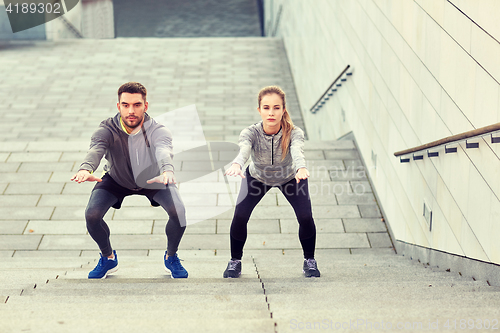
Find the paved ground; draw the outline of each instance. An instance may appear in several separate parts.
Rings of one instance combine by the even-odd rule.
[[[142,82],[149,90],[150,114],[160,117],[167,112],[195,104],[198,116],[192,118],[193,106],[165,114],[188,122],[167,122],[178,135],[174,145],[188,150],[192,129],[203,130],[206,140],[227,142],[224,149],[212,151],[213,163],[219,167],[235,155],[229,143],[235,142],[241,129],[259,120],[256,110],[256,93],[263,85],[278,84],[288,93],[288,105],[296,123],[301,124],[298,104],[281,41],[274,39],[246,38],[193,39],[131,39],[4,44],[0,48],[0,94],[5,110],[0,127],[0,270],[0,319],[3,331],[62,332],[103,331],[102,322],[108,332],[146,331],[207,332],[293,332],[310,322],[330,320],[330,325],[357,320],[420,322],[450,319],[477,318],[493,320],[498,314],[498,290],[483,283],[466,280],[455,273],[435,271],[395,255],[384,223],[353,141],[325,142],[307,142],[306,149],[314,214],[318,229],[317,254],[322,278],[305,280],[301,275],[302,259],[293,210],[279,192],[272,190],[257,207],[250,222],[242,279],[230,281],[221,278],[229,256],[229,226],[239,179],[225,180],[219,169],[179,185],[191,221],[178,252],[190,274],[188,280],[170,280],[162,271],[162,257],[165,247],[164,227],[167,215],[159,208],[152,208],[143,197],[126,198],[122,209],[109,211],[106,217],[112,232],[112,244],[118,252],[121,267],[114,277],[104,281],[89,281],[85,279],[98,257],[97,247],[86,232],[83,213],[93,184],[76,184],[68,182],[86,153],[90,135],[102,119],[115,114],[116,92],[119,85],[130,80]],[[177,163],[177,171],[192,178],[203,158],[199,152],[189,152]]]
[[[261,36],[257,0],[191,0],[187,1],[169,0],[145,0],[141,1],[127,0],[113,0],[116,37],[242,37]]]

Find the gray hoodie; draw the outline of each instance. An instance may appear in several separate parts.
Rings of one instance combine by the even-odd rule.
[[[249,167],[250,175],[266,185],[273,186],[277,186],[282,185],[294,178],[298,169],[306,167],[305,158],[303,153],[304,143],[304,133],[300,128],[296,127],[291,132],[290,144],[288,152],[282,161],[282,151],[281,144],[282,130],[275,134],[269,135],[264,132],[262,121],[245,129],[240,133],[239,140],[240,151],[238,155],[232,162],[238,164],[243,167],[251,155],[251,161]]]
[[[86,170],[93,172],[97,169],[104,155],[107,161],[104,169],[119,185],[132,190],[139,190],[144,187],[154,189],[158,187],[158,183],[149,185],[144,182],[166,171],[174,171],[172,160],[173,156],[172,149],[172,136],[170,131],[163,125],[157,122],[146,113],[144,115],[143,129],[135,134],[127,134],[122,128],[120,122],[120,114],[118,113],[113,117],[102,121],[99,127],[93,134],[91,138],[90,148],[83,162],[80,166],[80,170]]]

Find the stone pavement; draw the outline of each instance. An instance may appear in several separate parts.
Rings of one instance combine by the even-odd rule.
[[[294,212],[279,191],[272,189],[255,210],[250,221],[241,280],[226,280],[221,278],[229,256],[229,227],[240,179],[224,179],[220,169],[179,185],[189,219],[200,222],[189,225],[181,244],[179,254],[190,274],[187,280],[167,280],[162,265],[165,242],[164,230],[166,215],[162,209],[150,207],[146,198],[132,196],[125,199],[122,209],[109,211],[105,218],[111,227],[113,245],[119,255],[121,269],[112,277],[103,281],[87,281],[86,276],[96,263],[98,249],[86,231],[83,213],[93,184],[79,184],[68,182],[86,153],[90,136],[100,121],[116,113],[116,90],[122,83],[133,80],[141,82],[149,89],[150,115],[160,116],[169,111],[195,104],[206,141],[236,142],[240,131],[260,119],[256,110],[256,94],[262,86],[273,84],[281,85],[288,94],[287,104],[295,123],[303,128],[299,106],[281,41],[274,39],[246,38],[195,39],[133,39],[8,43],[0,46],[0,96],[5,105],[4,121],[0,123],[0,272],[0,331],[67,332],[107,331],[111,332],[144,331],[209,332],[293,332],[310,321],[364,319],[406,322],[469,318],[494,319],[498,314],[498,289],[420,264],[415,264],[396,255],[357,150],[352,141],[307,142],[305,152],[311,174],[310,189],[317,230],[317,257],[322,278],[305,280],[301,275],[302,259]],[[176,161],[178,173],[189,174],[200,157],[198,153],[185,153],[183,161]],[[215,164],[229,161],[235,152],[229,147],[212,155]]]

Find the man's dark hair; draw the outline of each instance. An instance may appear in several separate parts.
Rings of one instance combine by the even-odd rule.
[[[145,87],[141,84],[137,82],[130,82],[123,84],[118,90],[118,100],[120,103],[121,94],[124,93],[128,93],[133,94],[140,93],[142,96],[145,103],[146,101],[147,91]]]

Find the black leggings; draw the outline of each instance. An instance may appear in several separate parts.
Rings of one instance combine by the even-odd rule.
[[[242,180],[241,188],[239,193],[234,215],[230,230],[231,258],[241,260],[243,253],[243,249],[247,236],[247,224],[254,208],[263,197],[272,187],[264,184],[251,176],[247,170],[245,173],[246,178]],[[316,230],[312,214],[311,203],[308,190],[308,180],[302,180],[297,184],[296,179],[294,178],[283,185],[277,186],[284,195],[293,208],[299,224],[299,237],[303,250],[304,258],[308,259],[314,258],[316,235]]]
[[[117,197],[109,191],[102,189],[93,190],[85,212],[86,224],[90,235],[98,245],[103,256],[110,256],[112,253],[112,248],[110,242],[110,231],[108,226],[103,219],[108,210],[118,201]],[[168,239],[167,252],[168,256],[175,255],[186,227],[185,210],[177,188],[169,185],[166,189],[160,190],[154,195],[153,199],[163,207],[168,214],[169,218],[165,230]]]

